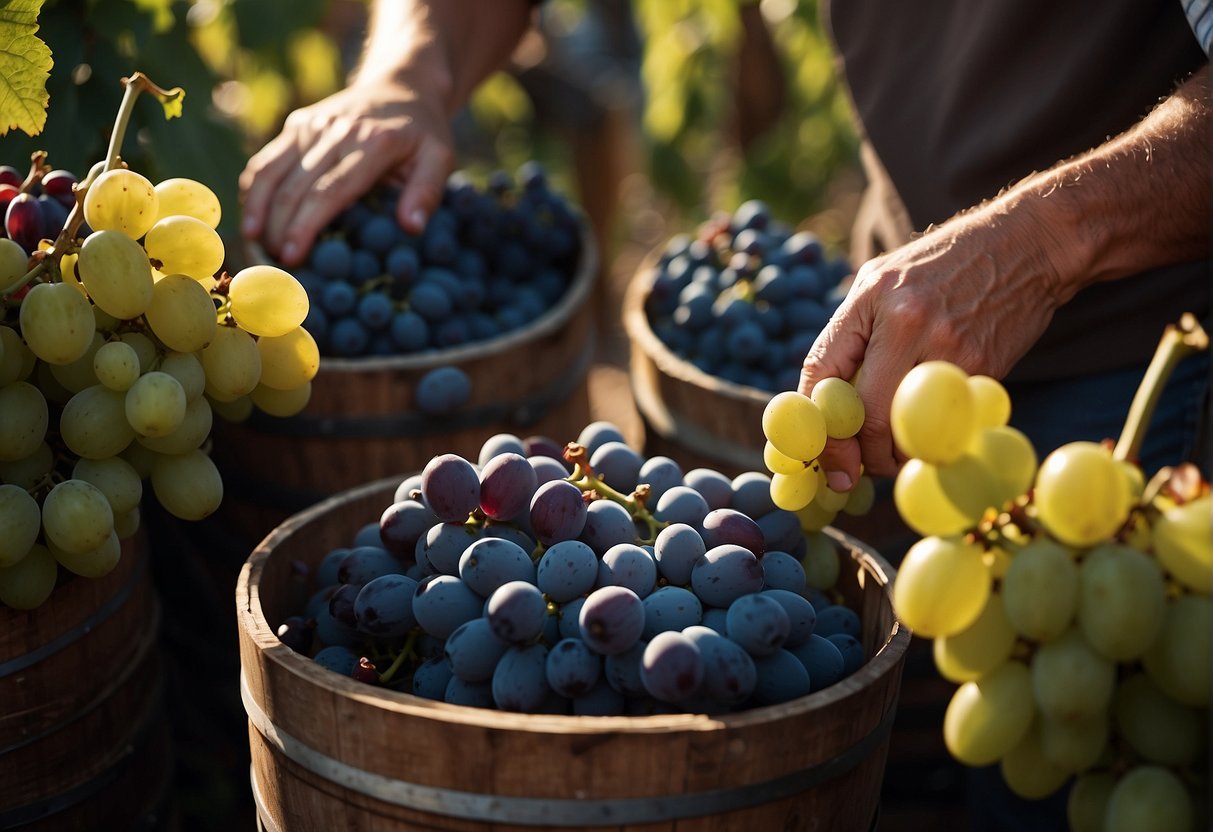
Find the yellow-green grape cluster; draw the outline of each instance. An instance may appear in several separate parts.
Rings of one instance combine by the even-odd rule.
[[[1075,779],[1069,800],[1069,821],[1074,832],[1207,829],[1208,726],[1213,636],[1213,498],[1188,465],[1186,486],[1146,488],[1142,472],[1096,442],[1073,442],[1055,450],[1037,466],[1031,443],[1007,424],[1011,400],[999,383],[943,362],[927,362],[907,374],[895,394],[890,413],[894,442],[910,459],[898,475],[893,496],[904,521],[924,536],[905,554],[892,591],[898,617],[918,635],[932,638],[936,668],[958,686],[946,711],[942,734],[951,754],[966,765],[999,765],[1009,788],[1027,799],[1043,798]]]
[[[215,413],[239,420],[256,407],[274,416],[291,416],[306,406],[319,364],[318,346],[301,325],[309,307],[305,290],[289,273],[271,266],[252,266],[230,277],[222,272],[226,252],[217,231],[221,203],[203,183],[178,177],[155,185],[136,171],[120,168],[101,173],[76,196],[91,233],[72,245],[23,292],[21,284],[30,264],[9,240],[0,240],[0,292],[5,292],[5,315],[0,320],[0,568],[0,602],[21,610],[37,607],[51,595],[60,567],[81,576],[100,577],[119,562],[120,540],[136,533],[145,480],[166,510],[182,519],[199,520],[217,510],[224,492],[220,474],[205,449]]]
[[[852,514],[866,514],[874,500],[874,487],[870,477],[862,476],[851,491],[835,491],[828,484],[825,471],[818,459],[826,445],[827,438],[846,439],[857,434],[864,422],[864,405],[854,387],[843,379],[830,378],[817,383],[810,397],[791,390],[777,394],[767,403],[762,418],[762,427],[766,441],[763,454],[765,465],[771,473],[770,496],[777,507],[797,513],[804,531],[819,531],[831,523],[840,511]]]

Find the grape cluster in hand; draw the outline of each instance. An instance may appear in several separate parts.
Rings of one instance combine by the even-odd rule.
[[[865,660],[858,613],[843,604],[835,588],[841,558],[831,537],[802,529],[796,515],[772,504],[769,477],[756,471],[732,479],[705,467],[685,472],[669,457],[645,458],[626,444],[617,426],[596,421],[562,451],[549,439],[498,434],[486,442],[477,461],[443,453],[400,484],[378,521],[367,523],[348,545],[329,552],[316,567],[310,601],[278,629],[282,641],[338,673],[450,703],[525,712],[595,715],[695,712],[719,713],[782,702],[822,689],[855,671]]]
[[[528,162],[514,176],[499,170],[481,188],[459,171],[448,180],[440,205],[419,237],[403,231],[394,216],[399,190],[383,185],[344,211],[318,239],[305,267],[295,271],[313,302],[304,327],[314,336],[323,354],[341,357],[411,354],[485,341],[533,322],[564,297],[574,275],[580,252],[580,222],[566,198],[550,188],[541,166]]]

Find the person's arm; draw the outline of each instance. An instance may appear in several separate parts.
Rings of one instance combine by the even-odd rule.
[[[268,250],[289,266],[301,262],[318,232],[334,217],[385,176],[392,175],[404,184],[396,212],[403,227],[418,233],[439,202],[446,178],[455,164],[449,120],[487,76],[504,65],[529,23],[532,3],[526,0],[376,0],[361,61],[346,88],[322,101],[290,113],[281,132],[250,159],[240,179],[243,201],[243,235],[263,241]]]
[[[1211,116],[1209,68],[1206,64],[1131,130],[1084,154],[1027,177],[992,200],[932,228],[912,242],[862,265],[847,297],[805,358],[798,390],[808,395],[816,382],[828,377],[851,378],[863,366],[856,386],[866,406],[866,422],[858,438],[830,443],[823,459],[833,487],[844,491],[857,481],[861,459],[869,474],[893,476],[904,459],[895,451],[889,428],[889,405],[898,383],[914,365],[933,358],[951,361],[967,371],[1002,378],[1042,335],[1056,309],[1089,284],[1131,276],[1146,269],[1209,257],[1211,210]]]

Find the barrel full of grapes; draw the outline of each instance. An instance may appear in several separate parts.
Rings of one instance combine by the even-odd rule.
[[[344,492],[286,520],[261,543],[245,565],[236,590],[242,667],[241,692],[249,720],[253,788],[261,823],[266,830],[527,830],[574,829],[667,831],[680,830],[869,830],[874,826],[905,652],[911,636],[894,618],[889,597],[893,571],[878,554],[843,533],[836,533],[842,568],[837,588],[862,619],[862,640],[869,659],[858,671],[829,687],[784,703],[721,715],[583,716],[521,714],[447,704],[365,684],[328,670],[278,640],[277,628],[291,612],[290,577],[300,561],[314,568],[326,552],[347,540],[389,501],[400,480],[392,478]]]

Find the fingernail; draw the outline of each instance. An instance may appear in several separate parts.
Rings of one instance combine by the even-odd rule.
[[[242,232],[247,236],[252,236],[256,234],[257,230],[257,221],[252,217],[250,216],[245,218],[242,223]]]
[[[843,492],[848,491],[853,487],[853,482],[847,473],[842,471],[832,471],[827,473],[827,483],[830,489],[836,492]]]
[[[409,224],[415,230],[419,232],[423,229],[426,223],[426,214],[420,209],[415,209],[407,214]]]
[[[289,262],[295,262],[300,254],[300,247],[296,242],[290,241],[285,244],[282,250],[282,255],[283,259]]]

